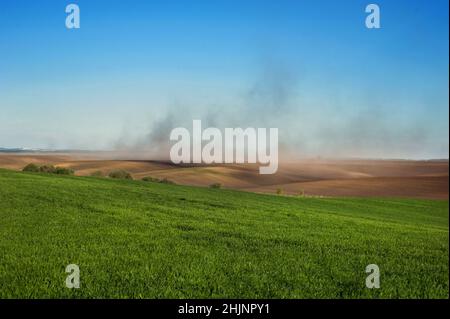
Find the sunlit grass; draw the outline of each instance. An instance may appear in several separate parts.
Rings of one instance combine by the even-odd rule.
[[[117,180],[105,178],[61,176],[0,170],[0,298],[59,298],[276,298],[448,298],[448,201],[389,199],[346,199],[289,197],[256,194],[220,189],[200,188],[139,181]],[[65,285],[65,267],[71,263],[79,265],[81,272],[81,289],[68,289]],[[365,287],[365,266],[377,263],[381,272],[381,288],[372,290]]]

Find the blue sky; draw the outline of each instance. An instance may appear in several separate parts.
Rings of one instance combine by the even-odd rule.
[[[145,147],[145,141],[157,135],[155,129],[169,123],[178,126],[199,118],[214,124],[234,127],[252,125],[280,127],[280,143],[303,155],[422,158],[448,157],[449,70],[448,49],[448,1],[376,1],[381,10],[381,29],[371,31],[365,27],[365,7],[370,1],[349,0],[335,1],[216,0],[202,1],[124,1],[2,0],[0,7],[0,147],[22,147],[108,149],[128,144]],[[81,11],[81,28],[76,30],[65,29],[65,5],[77,3]]]

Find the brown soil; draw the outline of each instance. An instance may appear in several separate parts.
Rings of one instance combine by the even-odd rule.
[[[284,193],[296,195],[301,194],[323,196],[361,196],[448,199],[449,189],[449,161],[367,160],[300,160],[296,162],[280,163],[278,173],[271,175],[260,175],[256,164],[241,165],[186,165],[182,166],[163,161],[110,159],[104,154],[97,156],[93,154],[41,154],[31,153],[29,154],[0,154],[0,167],[9,169],[20,170],[29,163],[44,164],[50,164],[75,169],[76,175],[87,176],[96,171],[102,171],[105,175],[116,169],[123,169],[129,171],[135,179],[140,179],[146,176],[161,178],[167,178],[179,184],[206,186],[215,183],[222,183],[224,187],[255,192],[275,193],[278,189],[282,189]]]

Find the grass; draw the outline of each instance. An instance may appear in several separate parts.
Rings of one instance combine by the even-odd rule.
[[[354,199],[291,197],[255,194],[221,189],[200,188],[147,182],[89,177],[61,176],[0,170],[0,297],[5,298],[449,298],[448,260],[449,254],[448,201],[393,199]],[[79,265],[81,273],[81,289],[65,288],[65,267],[71,263]],[[381,289],[365,288],[365,267],[369,264],[378,264],[381,274]]]

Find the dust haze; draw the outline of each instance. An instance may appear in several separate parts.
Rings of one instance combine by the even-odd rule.
[[[200,106],[181,102],[159,107],[158,118],[149,121],[147,132],[138,137],[122,136],[112,144],[115,150],[138,158],[145,157],[156,159],[168,159],[171,144],[169,137],[171,130],[177,127],[185,127],[191,132],[193,119],[201,119],[203,128],[216,127],[222,130],[226,127],[267,127],[279,128],[279,155],[281,162],[305,158],[319,157],[332,158],[373,158],[429,159],[431,154],[436,154],[435,158],[448,158],[448,141],[443,137],[438,151],[435,131],[419,118],[414,121],[405,121],[400,111],[391,106],[387,107],[374,96],[374,92],[356,92],[367,97],[360,105],[355,105],[352,112],[342,106],[344,102],[339,97],[341,92],[325,92],[322,96],[322,102],[315,103],[306,99],[308,93],[302,85],[308,79],[293,71],[290,66],[272,59],[264,62],[255,76],[253,82],[242,88],[241,94],[236,94],[234,105],[225,105],[218,101],[213,105]],[[173,88],[174,96],[177,88]]]

